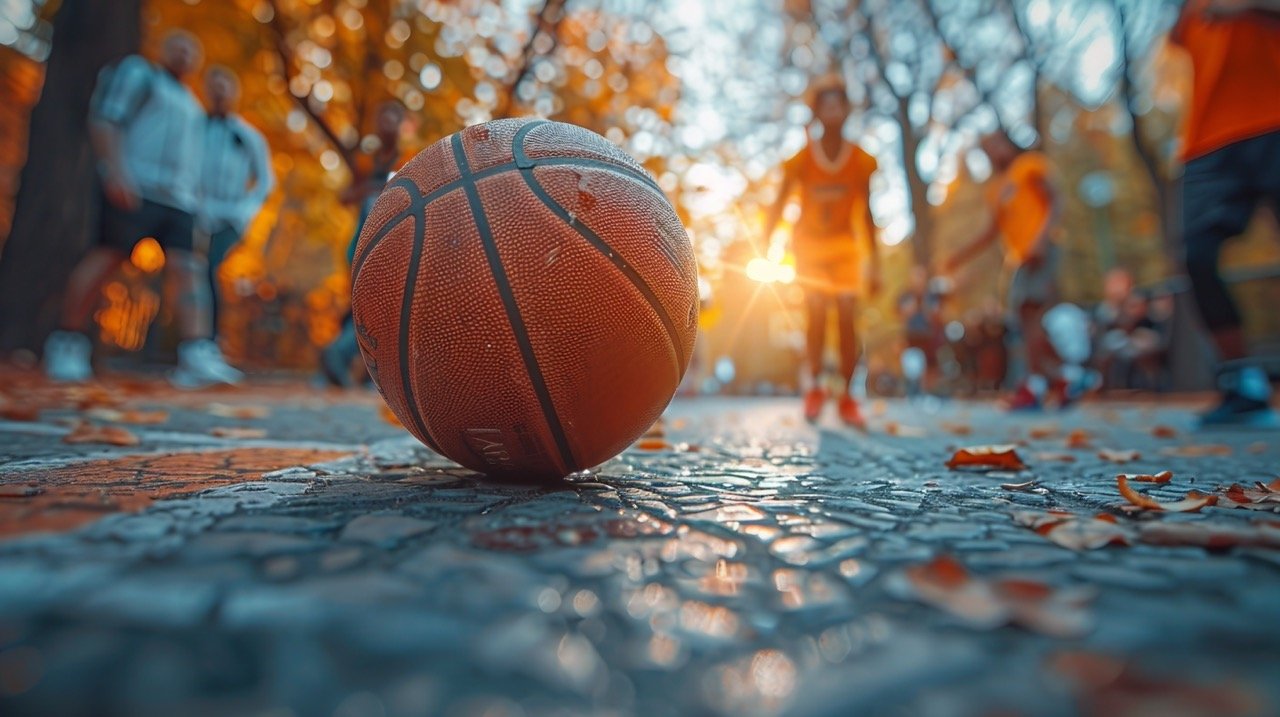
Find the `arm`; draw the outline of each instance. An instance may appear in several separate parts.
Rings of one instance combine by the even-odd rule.
[[[776,229],[786,205],[794,187],[794,180],[790,172],[784,171],[783,179],[775,199],[766,212],[763,236],[763,240],[766,245]]]
[[[946,272],[952,273],[979,255],[993,243],[999,234],[998,224],[993,220],[985,231],[951,257],[945,264]]]
[[[91,145],[97,157],[105,192],[109,201],[122,208],[135,209],[139,202],[138,191],[125,166],[122,153],[122,130],[143,98],[149,79],[149,68],[146,61],[139,57],[133,56],[122,61],[106,79],[106,84],[97,90],[103,95],[89,119],[89,133]]]
[[[1047,246],[1051,240],[1054,229],[1058,224],[1061,216],[1062,203],[1060,194],[1052,183],[1047,177],[1041,176],[1035,180],[1036,189],[1048,199],[1049,210],[1030,252],[1031,257],[1042,257]]]
[[[860,220],[868,243],[869,271],[869,293],[873,296],[879,293],[881,286],[881,267],[880,256],[876,234],[876,227],[870,206],[870,193],[868,185],[866,200],[862,203]]]
[[[254,132],[251,136],[255,144],[251,159],[251,169],[254,179],[254,183],[250,191],[243,201],[241,211],[241,221],[246,227],[260,209],[268,194],[274,189],[275,179],[270,160],[269,151],[265,141],[260,134]]]

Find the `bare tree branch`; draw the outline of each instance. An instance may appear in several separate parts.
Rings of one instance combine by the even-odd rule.
[[[551,40],[551,52],[559,43],[559,27],[565,16],[566,0],[545,0],[535,17],[531,32],[521,54],[521,63],[514,78],[508,87],[501,104],[494,112],[495,118],[509,117],[517,103],[516,94],[520,86],[532,70],[534,62],[539,55],[536,45],[537,39],[545,33]]]

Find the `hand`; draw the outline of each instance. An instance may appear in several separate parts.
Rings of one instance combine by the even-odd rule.
[[[131,178],[124,172],[120,170],[113,170],[104,177],[103,184],[104,192],[108,200],[116,207],[130,211],[136,211],[140,205],[139,193]]]

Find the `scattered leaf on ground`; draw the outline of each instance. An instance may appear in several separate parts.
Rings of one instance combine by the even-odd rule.
[[[62,438],[63,442],[70,444],[97,443],[120,446],[130,446],[139,444],[140,440],[136,435],[124,428],[117,426],[107,426],[97,425],[87,422],[81,422],[69,433]]]
[[[100,407],[86,410],[83,414],[88,418],[103,421],[141,425],[156,425],[166,423],[170,415],[164,410],[155,410],[149,411],[132,409],[128,410],[122,410],[111,408]]]
[[[393,411],[384,403],[381,405],[379,413],[382,419],[386,422],[394,426],[403,427],[403,425]]]
[[[1035,440],[1041,440],[1054,437],[1058,434],[1059,430],[1057,426],[1051,425],[1046,425],[1042,426],[1035,426],[1031,427],[1028,434],[1030,439]]]
[[[1216,496],[1204,495],[1194,491],[1188,492],[1183,500],[1170,503],[1162,503],[1150,497],[1137,492],[1129,484],[1129,476],[1120,473],[1117,477],[1117,483],[1120,494],[1128,503],[1141,509],[1168,512],[1197,512],[1204,507],[1215,504],[1217,500]]]
[[[26,422],[34,422],[39,420],[40,410],[40,406],[33,404],[24,404],[9,402],[4,402],[0,404],[0,418],[11,421]]]
[[[1070,432],[1065,439],[1065,444],[1067,448],[1074,449],[1083,449],[1091,447],[1091,437],[1089,433],[1082,429],[1077,429]]]
[[[1234,520],[1229,522],[1215,521],[1173,522],[1155,521],[1137,526],[1139,540],[1145,543],[1169,546],[1196,546],[1211,549],[1222,549],[1242,547],[1280,548],[1280,523],[1263,521],[1243,522]]]
[[[1004,483],[999,486],[1004,490],[1013,491],[1025,491],[1035,487],[1039,482],[1035,480],[1031,480],[1023,483]]]
[[[1153,437],[1165,439],[1176,438],[1179,434],[1177,430],[1172,427],[1165,425],[1157,425],[1151,428],[1151,434]]]
[[[266,418],[271,414],[270,408],[266,406],[245,404],[246,405],[236,405],[220,403],[210,403],[206,409],[209,414],[218,417],[245,420]]]
[[[1096,592],[1091,589],[1057,588],[1038,581],[1016,578],[988,580],[973,575],[957,560],[948,556],[941,556],[929,562],[905,568],[895,579],[896,590],[905,597],[916,599],[946,612],[975,628],[989,629],[1012,623],[1051,636],[1072,637],[1084,634],[1091,628],[1092,620],[1086,608]]]
[[[1255,482],[1254,487],[1247,488],[1238,484],[1233,484],[1224,491],[1217,505],[1225,507],[1257,510],[1280,511],[1280,478],[1268,484]]]
[[[268,435],[266,429],[243,427],[215,427],[209,430],[211,435],[215,437],[239,440],[258,439],[264,438]]]
[[[1028,468],[1017,453],[1015,446],[1007,444],[1003,445],[989,445],[968,447],[959,449],[946,464],[949,469],[968,468],[990,470],[1021,470]]]
[[[928,434],[924,429],[919,427],[901,424],[895,421],[889,421],[884,424],[884,433],[891,436],[917,438],[924,437]]]
[[[1102,448],[1097,453],[1098,457],[1107,461],[1119,464],[1135,461],[1141,458],[1141,452],[1131,449],[1112,449]]]
[[[1034,459],[1041,462],[1062,462],[1071,463],[1077,460],[1074,455],[1067,453],[1066,452],[1038,452],[1031,455]]]
[[[662,438],[641,437],[634,445],[635,449],[650,451],[658,451],[671,450],[671,445]]]
[[[1169,456],[1188,457],[1228,456],[1233,453],[1232,447],[1224,444],[1191,444],[1179,446],[1172,446],[1161,449],[1161,454]]]
[[[1032,529],[1058,545],[1077,551],[1097,549],[1110,545],[1127,545],[1130,541],[1129,532],[1112,514],[1100,513],[1092,517],[1083,517],[1067,511],[1054,510],[1044,513],[1029,511],[1020,511],[1013,513],[1015,522]]]
[[[1167,470],[1154,474],[1124,474],[1127,479],[1132,482],[1142,482],[1162,484],[1170,482],[1173,477],[1173,473]]]
[[[972,426],[966,423],[954,422],[943,422],[940,427],[945,431],[953,435],[960,436],[967,436],[972,434]]]

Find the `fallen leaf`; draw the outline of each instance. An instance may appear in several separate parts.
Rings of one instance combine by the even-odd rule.
[[[393,411],[384,403],[380,408],[379,412],[382,419],[386,422],[394,426],[403,427],[403,425]]]
[[[1255,510],[1280,511],[1280,478],[1267,485],[1256,481],[1253,488],[1247,488],[1237,484],[1233,484],[1224,491],[1218,504],[1223,507],[1248,509]]]
[[[240,440],[257,439],[265,438],[268,435],[266,429],[243,427],[214,427],[208,432],[215,437]]]
[[[1039,481],[1033,480],[1022,483],[1006,483],[999,485],[1002,489],[1010,491],[1025,491],[1037,485]]]
[[[1221,549],[1244,547],[1280,548],[1280,524],[1257,521],[1245,523],[1234,520],[1230,522],[1207,521],[1185,522],[1153,522],[1140,524],[1137,528],[1137,534],[1140,541],[1145,543],[1168,546],[1196,546],[1211,549]]]
[[[1179,435],[1177,430],[1167,425],[1157,425],[1151,428],[1151,434],[1153,437],[1165,439],[1174,438]]]
[[[635,449],[650,451],[656,451],[671,450],[671,445],[661,438],[640,438],[634,445]]]
[[[884,424],[883,430],[886,435],[902,437],[918,438],[927,436],[927,433],[923,428],[901,424],[895,421],[889,421]]]
[[[958,449],[946,464],[949,469],[968,468],[991,470],[1022,470],[1027,468],[1012,445],[986,445]]]
[[[940,427],[945,431],[953,435],[960,436],[969,436],[972,432],[972,428],[969,424],[956,422],[943,422]]]
[[[1167,470],[1156,474],[1124,474],[1129,481],[1163,484],[1170,482],[1173,477],[1173,473]]]
[[[0,405],[0,417],[6,420],[22,422],[34,422],[39,420],[40,408],[38,405],[30,404],[22,404],[7,402]]]
[[[1233,453],[1232,447],[1224,444],[1193,444],[1181,446],[1161,448],[1161,454],[1169,456],[1188,457],[1228,456]]]
[[[1054,437],[1058,434],[1059,430],[1057,426],[1049,425],[1045,426],[1033,426],[1029,431],[1028,436],[1033,440],[1041,440]]]
[[[973,576],[959,561],[949,556],[941,556],[926,563],[910,566],[902,570],[892,582],[893,589],[904,597],[915,599],[944,611],[974,628],[989,629],[1012,623],[1043,634],[1061,637],[1074,637],[1087,633],[1093,622],[1086,608],[1096,592],[1090,588],[1057,588],[1038,581],[1016,578],[988,580]]]
[[[219,403],[210,403],[206,410],[210,414],[218,417],[245,420],[268,418],[271,412],[270,407],[258,405],[235,405]]]
[[[1130,449],[1110,449],[1102,448],[1097,453],[1098,457],[1104,460],[1115,463],[1120,464],[1131,462],[1140,459],[1141,455],[1139,451]]]
[[[122,410],[100,407],[86,410],[84,414],[87,418],[104,421],[140,425],[156,425],[166,423],[170,416],[166,411],[160,410],[147,411],[141,410]]]
[[[1072,463],[1077,460],[1075,456],[1071,454],[1059,452],[1039,452],[1032,455],[1035,460],[1042,462],[1061,462]]]
[[[1039,534],[1059,545],[1076,551],[1096,549],[1111,545],[1127,545],[1130,541],[1130,532],[1118,523],[1115,517],[1107,513],[1100,513],[1092,517],[1084,517],[1065,511],[1050,511],[1046,513],[1031,511],[1020,511],[1013,514],[1015,522],[1032,529]]]
[[[1121,473],[1117,478],[1117,483],[1120,494],[1132,505],[1141,509],[1168,512],[1197,512],[1204,507],[1215,504],[1217,500],[1217,496],[1203,495],[1194,491],[1188,492],[1183,500],[1171,503],[1163,503],[1135,491],[1129,484],[1129,477]]]
[[[1089,433],[1082,429],[1077,429],[1070,432],[1065,440],[1066,447],[1072,449],[1083,449],[1091,447],[1091,437]]]
[[[140,440],[136,435],[124,428],[116,426],[105,426],[97,425],[87,422],[80,422],[72,431],[63,437],[62,442],[70,444],[98,443],[119,446],[130,446],[139,444]]]

